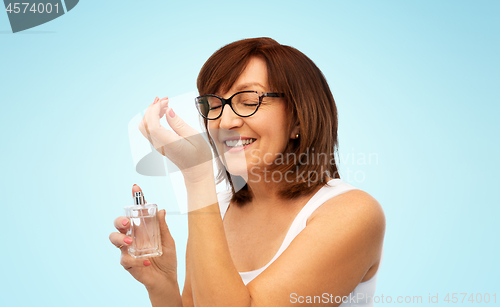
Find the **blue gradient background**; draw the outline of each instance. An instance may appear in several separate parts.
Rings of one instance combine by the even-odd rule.
[[[320,67],[329,83],[339,108],[341,169],[347,181],[373,195],[383,206],[387,220],[384,260],[380,269],[376,294],[393,297],[421,295],[426,303],[429,295],[439,294],[440,305],[446,293],[500,293],[498,278],[500,272],[498,226],[500,198],[497,191],[499,166],[499,105],[500,3],[495,1],[258,1],[246,2],[212,1],[81,1],[69,14],[27,31],[12,34],[6,13],[0,13],[0,61],[2,224],[0,306],[149,306],[147,291],[119,265],[119,252],[109,243],[108,234],[114,230],[112,222],[130,202],[131,184],[141,184],[148,199],[171,211],[177,208],[168,177],[147,177],[136,174],[129,147],[127,126],[130,119],[159,97],[172,97],[195,90],[196,75],[206,59],[219,47],[242,38],[268,36],[302,51]],[[187,236],[187,216],[172,214],[166,218],[177,243],[180,287],[184,281],[184,252]],[[347,157],[373,153],[377,158],[364,164]],[[184,111],[195,112],[192,105],[184,105]]]

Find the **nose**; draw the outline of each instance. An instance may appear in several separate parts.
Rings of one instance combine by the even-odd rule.
[[[235,113],[229,105],[225,105],[221,116],[219,119],[220,120],[219,127],[222,129],[226,129],[228,130],[239,127],[243,124],[243,119]]]

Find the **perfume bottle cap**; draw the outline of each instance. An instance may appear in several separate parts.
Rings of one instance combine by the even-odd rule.
[[[144,205],[145,203],[144,195],[143,195],[142,191],[139,191],[134,193],[134,204],[137,205]]]

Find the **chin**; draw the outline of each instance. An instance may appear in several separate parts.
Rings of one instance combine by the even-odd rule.
[[[236,161],[226,160],[225,169],[233,176],[239,176],[245,178],[245,181],[248,177],[248,173],[249,173],[246,163],[241,163],[241,161]]]

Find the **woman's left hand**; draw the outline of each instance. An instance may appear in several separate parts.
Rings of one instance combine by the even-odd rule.
[[[157,98],[148,108],[139,126],[141,133],[148,139],[155,149],[170,160],[180,169],[184,176],[185,180],[192,182],[199,182],[209,177],[213,178],[212,152],[210,146],[200,133],[183,121],[168,105],[168,97],[161,99]],[[160,124],[160,120],[164,115],[169,125],[174,131],[167,130]]]

